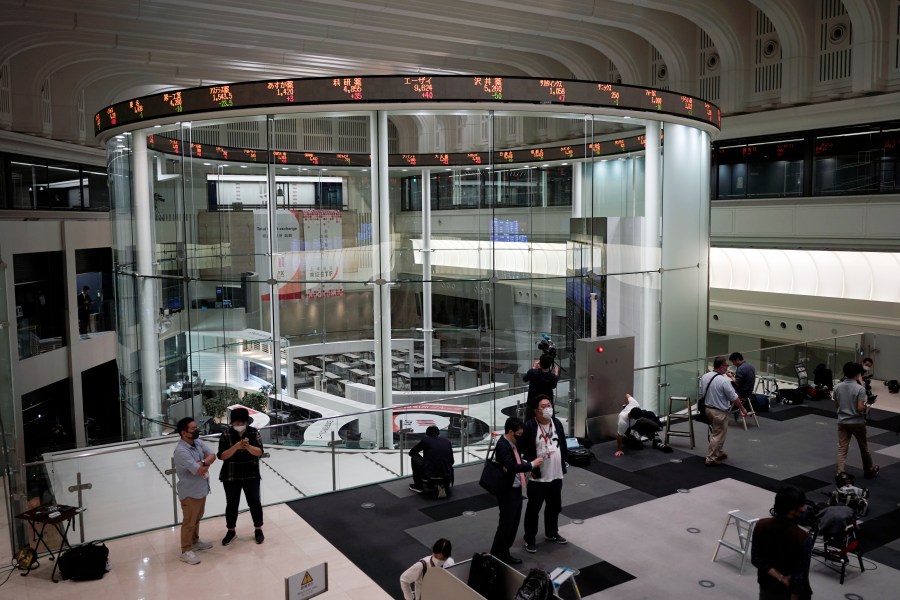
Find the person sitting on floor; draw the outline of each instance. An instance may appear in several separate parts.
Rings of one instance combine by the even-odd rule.
[[[617,424],[616,448],[615,457],[623,457],[625,448],[636,450],[644,448],[643,439],[649,440],[654,448],[667,453],[674,452],[671,447],[663,443],[658,434],[662,427],[658,417],[651,411],[646,411],[641,408],[639,403],[630,394],[626,394],[626,402],[619,414]]]
[[[447,487],[452,486],[454,475],[453,467],[454,459],[452,446],[449,440],[440,436],[440,429],[433,424],[426,428],[426,435],[408,452],[411,459],[412,467],[413,483],[409,485],[409,489],[417,493],[423,492],[426,481],[442,479],[442,485]]]

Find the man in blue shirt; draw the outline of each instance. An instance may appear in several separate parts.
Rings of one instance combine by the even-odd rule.
[[[729,357],[729,359],[735,367],[734,378],[734,384],[735,390],[740,400],[746,405],[754,389],[756,376],[755,369],[749,362],[745,361],[741,353],[737,352],[733,352]]]
[[[215,453],[200,439],[198,426],[192,417],[186,417],[177,422],[176,431],[180,437],[173,454],[173,458],[177,476],[177,490],[183,514],[181,533],[181,561],[194,565],[201,562],[195,551],[211,549],[213,544],[199,540],[199,523],[204,513],[206,497],[210,492],[208,469],[216,459]]]

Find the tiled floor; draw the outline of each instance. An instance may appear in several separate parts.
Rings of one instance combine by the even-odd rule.
[[[692,451],[683,439],[675,440],[676,453],[664,454],[648,449],[616,460],[609,443],[594,447],[596,459],[590,469],[572,469],[565,482],[561,533],[571,540],[567,546],[541,544],[533,556],[514,546],[513,553],[526,560],[524,567],[570,565],[604,574],[593,579],[606,582],[585,597],[636,600],[647,598],[757,598],[754,569],[748,564],[740,576],[735,553],[725,552],[715,564],[709,561],[729,510],[737,508],[764,517],[772,503],[772,484],[789,479],[804,484],[812,495],[833,475],[834,423],[819,403],[808,409],[791,408],[789,418],[761,418],[761,428],[731,425],[727,443],[732,465],[711,470],[702,466],[702,439]],[[43,558],[41,567],[23,578],[15,571],[0,589],[2,598],[42,599],[50,597],[128,599],[169,598],[187,594],[200,598],[244,597],[284,598],[284,578],[319,563],[328,561],[330,590],[322,600],[398,598],[400,589],[394,583],[403,565],[425,554],[436,536],[453,538],[457,561],[488,548],[496,522],[496,507],[476,484],[479,467],[459,469],[454,495],[447,501],[428,501],[406,490],[407,479],[328,495],[266,508],[266,543],[256,546],[247,514],[241,514],[237,541],[225,548],[219,544],[225,529],[222,516],[202,522],[203,538],[214,543],[197,567],[179,562],[177,526],[107,542],[113,570],[99,582],[50,582],[51,563]],[[900,530],[896,479],[900,474],[900,439],[890,430],[871,427],[872,448],[884,468],[880,479],[864,483],[872,488],[872,523],[892,532],[867,558],[867,572],[851,571],[843,587],[822,563],[814,563],[811,577],[816,600],[891,598],[900,580]],[[852,446],[850,465],[858,468],[858,451]],[[375,499],[376,507],[363,510],[361,501]],[[714,583],[713,589],[699,586],[700,579]]]
[[[53,563],[42,558],[41,566],[23,578],[15,571],[0,589],[0,597],[24,600],[44,600],[55,597],[77,600],[139,600],[191,597],[199,599],[212,598],[285,598],[285,578],[322,562],[328,562],[329,591],[319,597],[325,600],[378,600],[391,598],[284,504],[265,508],[266,539],[263,545],[254,544],[252,527],[246,514],[239,519],[238,538],[227,547],[219,545],[225,530],[223,517],[202,521],[201,536],[215,545],[211,550],[199,553],[202,563],[192,566],[179,561],[179,528],[169,528],[107,542],[112,569],[102,580],[87,582],[62,581],[55,584],[50,581]],[[0,573],[0,582],[7,576],[7,570]]]

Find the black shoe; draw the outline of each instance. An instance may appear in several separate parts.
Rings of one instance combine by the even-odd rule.
[[[552,536],[545,536],[547,540],[555,543],[560,545],[567,544],[567,540],[563,537],[557,533],[556,535]]]
[[[511,556],[503,560],[506,564],[511,565],[520,565],[524,562],[520,559],[516,557]]]
[[[228,530],[225,536],[222,540],[222,545],[225,546],[229,545],[233,541],[236,536],[236,532],[233,530]]]
[[[409,484],[408,489],[416,493],[421,493],[425,490],[423,486],[417,486],[414,484]]]
[[[532,543],[526,542],[525,541],[524,549],[528,552],[533,554],[537,552],[537,549],[535,543],[531,542]]]
[[[258,544],[262,544],[264,541],[265,537],[261,529],[256,529],[255,532],[255,542]]]

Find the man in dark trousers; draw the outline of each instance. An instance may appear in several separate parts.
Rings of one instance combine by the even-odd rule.
[[[83,335],[88,333],[89,324],[92,305],[92,299],[90,295],[90,290],[89,286],[84,286],[81,293],[77,295],[76,304],[78,313],[79,333]]]
[[[503,491],[498,495],[499,518],[497,530],[491,547],[490,554],[509,565],[522,565],[522,560],[511,555],[509,550],[515,540],[520,523],[523,493],[527,489],[526,474],[541,466],[543,458],[539,457],[530,462],[522,460],[517,448],[517,444],[524,432],[522,421],[514,416],[505,421],[504,434],[497,442],[493,459],[504,467]]]
[[[449,440],[440,436],[440,430],[436,425],[427,426],[425,437],[416,444],[409,452],[411,459],[412,467],[413,483],[409,485],[409,489],[418,493],[424,492],[424,480],[430,480],[434,478],[442,478],[448,485],[452,485],[454,472],[453,471],[454,458],[452,446]]]
[[[534,409],[536,405],[536,398],[541,395],[547,396],[553,405],[554,391],[557,386],[559,379],[559,367],[554,365],[554,359],[548,354],[543,354],[538,361],[536,361],[532,369],[529,369],[523,377],[523,380],[529,384],[526,411],[525,415],[529,418],[534,414]]]
[[[524,433],[518,444],[522,455],[526,460],[533,460],[538,457],[543,458],[543,466],[531,472],[531,478],[527,484],[528,501],[525,514],[524,525],[525,550],[530,553],[536,553],[536,539],[539,513],[544,504],[544,535],[547,540],[559,544],[566,544],[567,540],[558,533],[558,518],[561,511],[561,493],[564,475],[567,470],[567,450],[565,434],[562,424],[553,414],[553,409],[548,397],[541,395],[536,398],[537,404],[532,417],[524,424]]]

